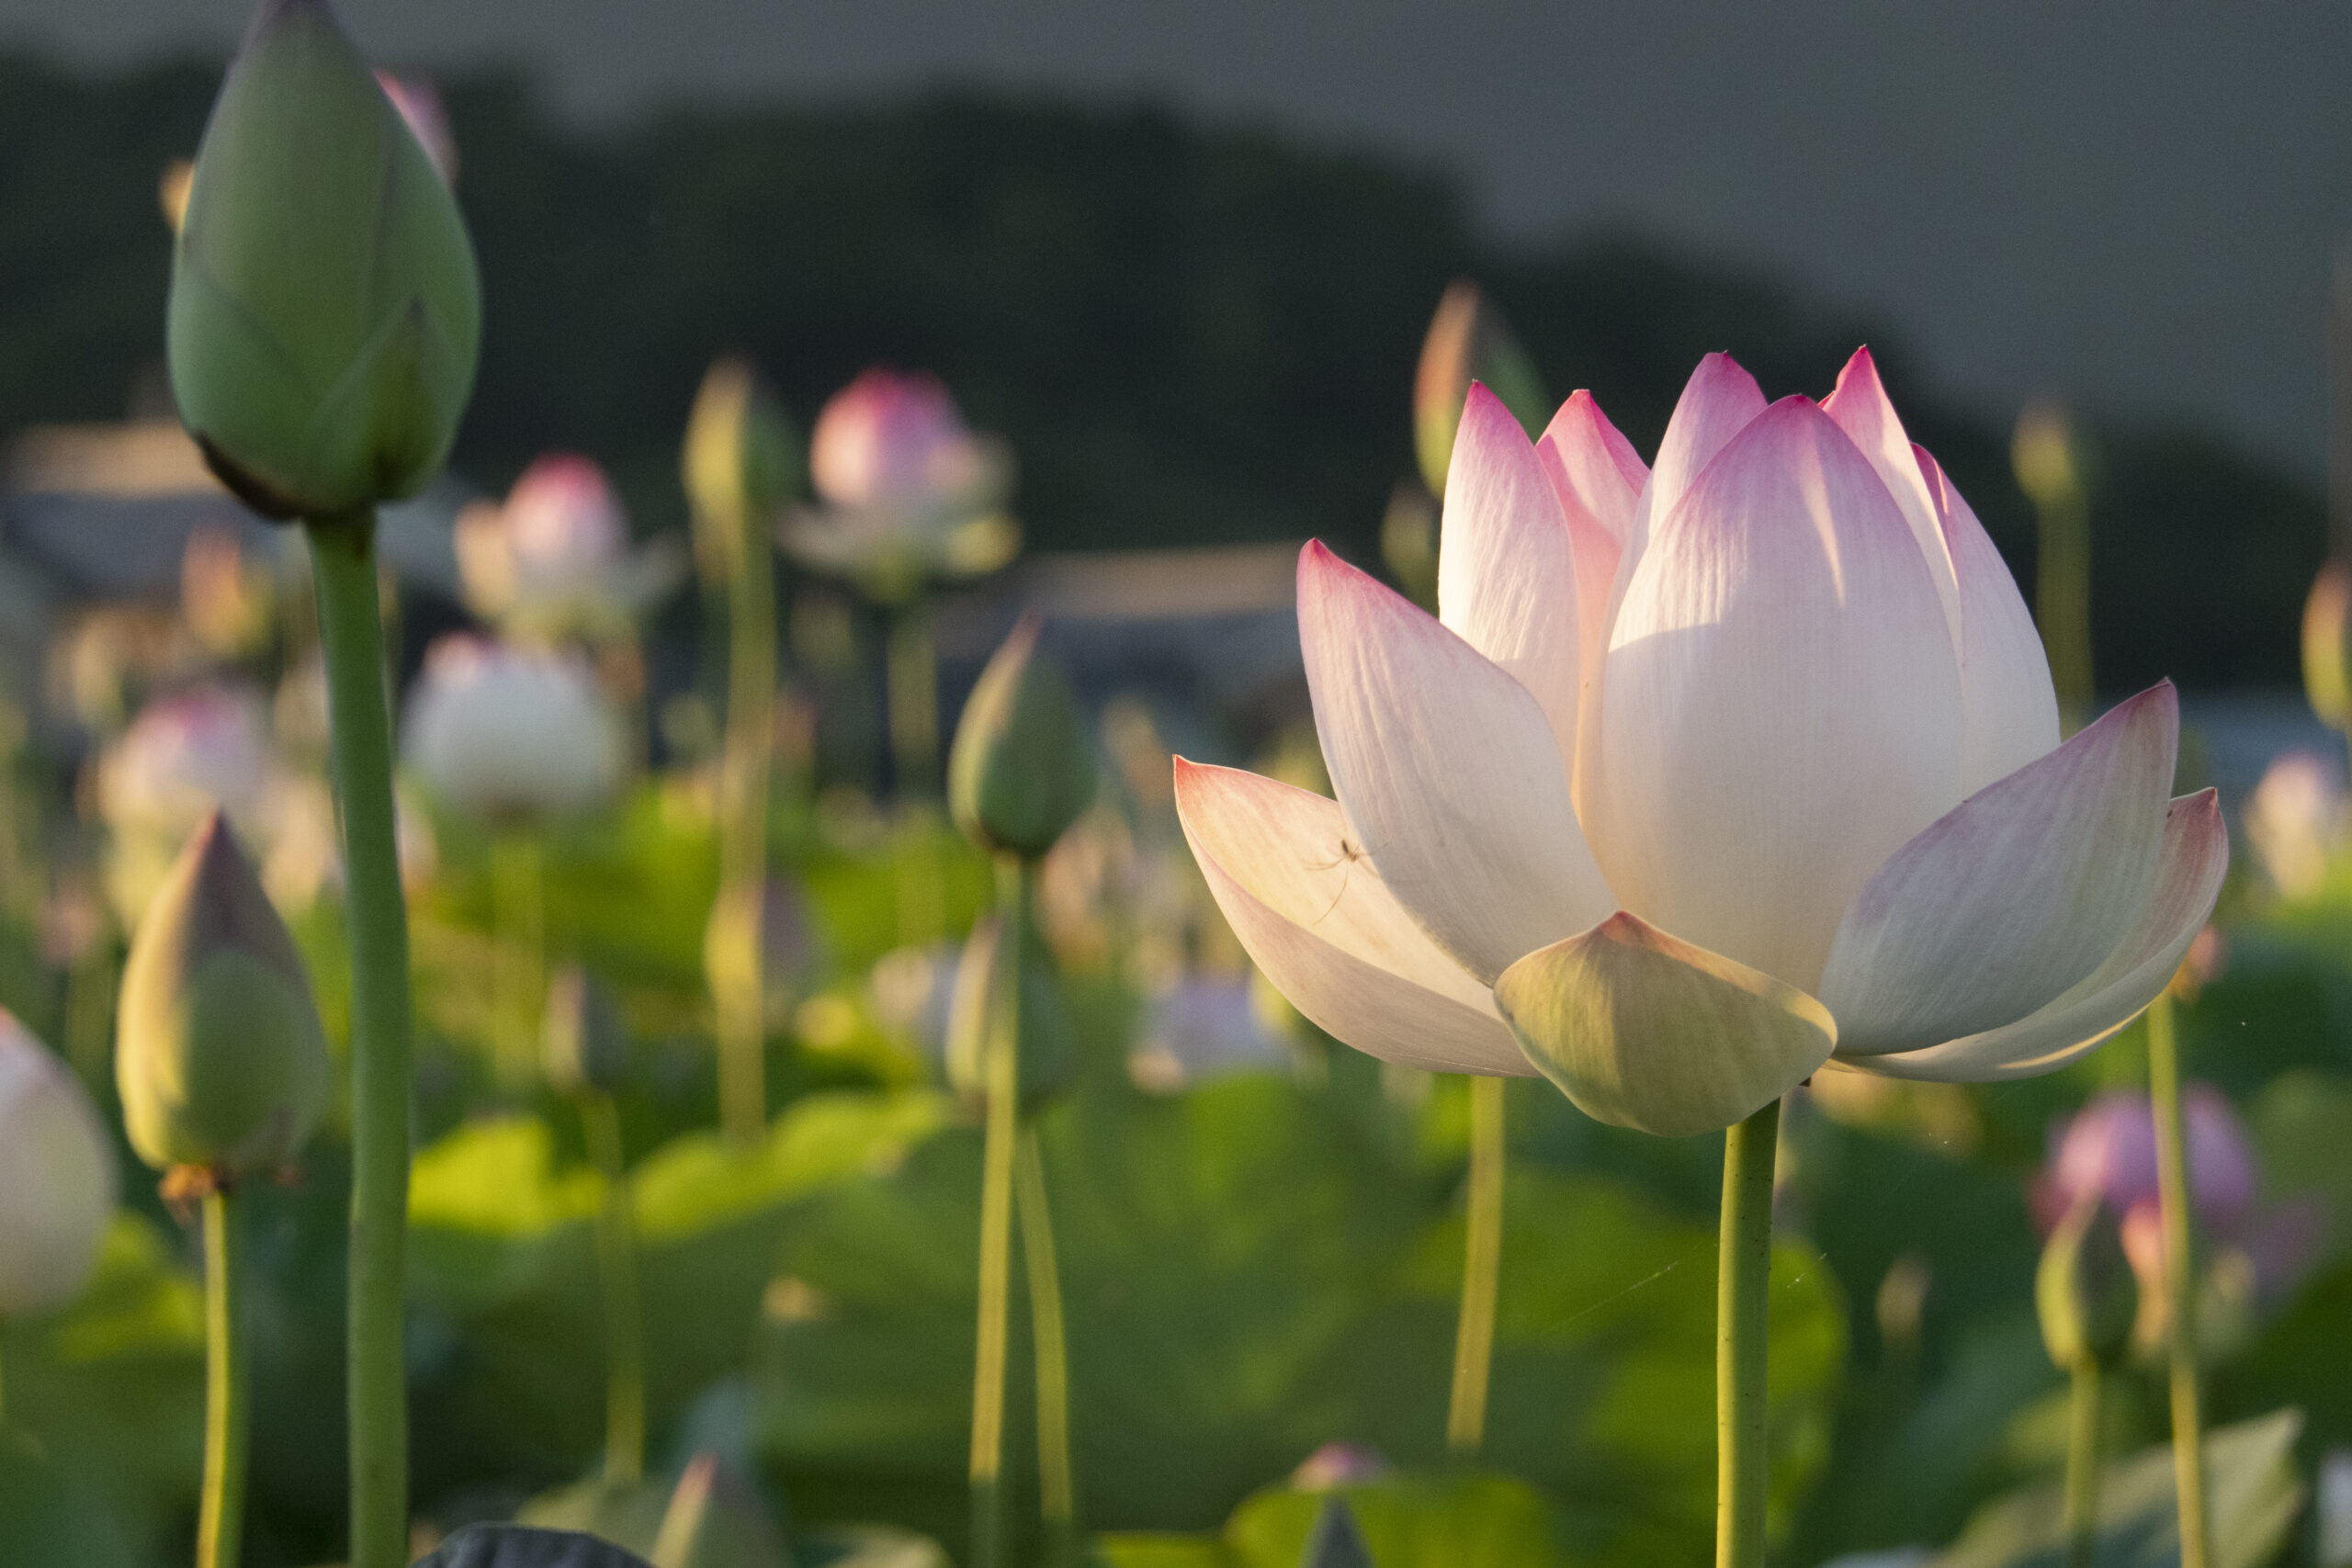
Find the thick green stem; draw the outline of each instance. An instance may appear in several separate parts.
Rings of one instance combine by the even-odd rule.
[[[2076,1362],[2071,1372],[2069,1434],[2064,1486],[2063,1527],[2067,1544],[2066,1568],[2092,1568],[2097,1545],[2101,1387],[2101,1371],[2097,1362],[2086,1356]]]
[[[974,1568],[999,1568],[1003,1560],[1001,1480],[1014,1174],[1019,1114],[1020,943],[1023,910],[1024,872],[1016,859],[1001,858],[998,869],[1000,932],[994,988],[995,1023],[986,1033],[986,1102],[972,1437],[969,1467],[972,1511],[969,1559]]]
[[[1069,1424],[1069,1365],[1064,1314],[1041,1145],[1033,1122],[1023,1120],[1016,1140],[1016,1209],[1025,1260],[1033,1327],[1041,1510],[1050,1563],[1075,1562],[1078,1536]]]
[[[636,1483],[642,1477],[646,1439],[646,1407],[642,1315],[632,1210],[633,1192],[625,1161],[617,1114],[610,1095],[593,1089],[580,1097],[583,1137],[592,1160],[604,1179],[604,1191],[597,1219],[596,1236],[605,1345],[607,1387],[605,1480],[616,1484]]]
[[[1764,1568],[1769,1470],[1767,1446],[1767,1312],[1772,1234],[1772,1199],[1780,1106],[1777,1100],[1727,1130],[1719,1247],[1717,1353],[1717,1440],[1718,1453],[1717,1568]]]
[[[1470,1147],[1465,1253],[1447,1434],[1449,1450],[1459,1458],[1476,1457],[1483,1444],[1498,1296],[1506,1163],[1506,1077],[1482,1076],[1470,1078]]]
[[[491,860],[492,903],[492,1029],[497,1077],[509,1092],[527,1092],[538,1077],[540,1024],[546,1002],[544,852],[536,823],[505,827],[492,841]]]
[[[735,531],[743,543],[731,563],[729,584],[730,660],[719,784],[720,883],[718,921],[711,933],[710,973],[718,1045],[720,1123],[729,1140],[743,1147],[759,1142],[766,1124],[764,1063],[766,1037],[763,923],[776,672],[776,616],[772,556],[765,539],[747,523]]]
[[[351,1032],[353,1181],[348,1282],[348,1411],[351,1478],[351,1568],[403,1568],[408,1560],[407,1434],[402,1329],[404,1248],[412,1128],[408,934],[396,847],[391,747],[371,512],[308,523],[330,700],[333,758],[342,812],[353,989]]]
[[[207,1427],[197,1555],[197,1568],[237,1568],[246,1484],[249,1428],[249,1364],[241,1297],[243,1259],[236,1234],[236,1214],[229,1192],[215,1187],[202,1200],[207,1325]]]
[[[2169,1346],[2170,1399],[2182,1568],[2206,1568],[2211,1557],[2211,1535],[2202,1455],[2191,1220],[2177,1036],[2172,1000],[2168,993],[2159,996],[2147,1013],[2150,1080],[2157,1147],[2165,1318]]]

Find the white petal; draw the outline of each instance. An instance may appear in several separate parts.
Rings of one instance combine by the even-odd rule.
[[[1792,397],[1752,423],[1714,460],[1659,530],[1634,573],[1611,631],[1593,772],[1586,794],[1594,846],[1626,908],[1679,937],[1812,991],[1847,904],[1884,858],[1959,801],[1959,678],[1932,582],[1908,528],[1871,467],[1814,402]]]
[[[1266,978],[1308,1019],[1340,1041],[1380,1058],[1437,1070],[1528,1075],[1533,1071],[1502,1022],[1488,991],[1441,952],[1391,897],[1374,864],[1350,835],[1339,807],[1327,798],[1241,771],[1199,765],[1179,757],[1174,762],[1176,801],[1184,832],[1221,910]]]
[[[1541,705],[1520,682],[1408,601],[1311,542],[1301,555],[1298,600],[1302,646],[1319,739],[1339,800],[1397,900],[1449,955],[1487,984],[1521,954],[1589,927],[1616,907],[1571,808],[1563,756]]]
[[[1916,1052],[1856,1058],[1847,1065],[1883,1076],[1937,1081],[1990,1081],[2041,1076],[2070,1064],[2125,1027],[2164,990],[2210,916],[2227,869],[2228,840],[2213,790],[2173,800],[2165,825],[2161,867],[2130,931],[2095,972],[2020,1021]]]
[[[1913,450],[1933,503],[1953,562],[1962,611],[1962,789],[1970,794],[2049,751],[2059,743],[2060,731],[2057,704],[2043,644],[2009,570],[1971,509],[1924,447]]]
[[[1961,653],[1962,615],[1954,568],[1939,521],[1909,440],[1885,391],[1867,346],[1858,349],[1841,371],[1836,388],[1821,405],[1869,460],[1908,523],[1934,580],[1957,658]]]
[[[1524,430],[1498,398],[1475,381],[1467,393],[1449,466],[1441,536],[1438,594],[1442,623],[1521,682],[1544,707],[1565,760],[1574,757],[1579,679],[1577,573],[1566,521]]]
[[[2178,703],[2165,682],[2119,706],[2053,751],[1971,797],[1898,850],[1866,883],[1846,912],[1817,993],[1838,1019],[1841,1056],[1917,1050],[2018,1021],[2083,979],[2111,953],[2133,923],[2157,871],[2177,748]]]
[[[1754,378],[1726,353],[1706,355],[1689,380],[1671,416],[1628,531],[1616,598],[1622,602],[1623,583],[1658,525],[1670,515],[1707,464],[1747,425],[1765,412],[1766,401]]]
[[[1537,456],[1566,522],[1575,564],[1581,689],[1589,692],[1597,684],[1607,645],[1609,606],[1647,470],[1624,437],[1611,425],[1588,391],[1578,390],[1562,405],[1535,447]]]

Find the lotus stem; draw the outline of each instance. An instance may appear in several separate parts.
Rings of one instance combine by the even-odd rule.
[[[606,1417],[604,1478],[610,1484],[636,1483],[643,1474],[647,1422],[642,1316],[632,1211],[633,1190],[627,1168],[616,1111],[610,1094],[594,1089],[581,1096],[580,1109],[584,1142],[605,1184],[595,1226],[606,1357]]]
[[[353,976],[351,1062],[354,1157],[348,1286],[348,1409],[351,1487],[351,1568],[404,1568],[408,1557],[407,1418],[403,1353],[402,1292],[411,1135],[410,984],[407,928],[396,847],[391,749],[371,511],[307,524],[316,581],[322,645],[328,676],[334,765],[342,810],[347,886],[347,922]]]
[[[1459,1459],[1475,1458],[1483,1445],[1498,1297],[1506,1161],[1506,1077],[1479,1076],[1470,1078],[1470,1145],[1465,1254],[1447,1432],[1448,1450]]]
[[[1718,1500],[1716,1568],[1764,1568],[1769,1470],[1767,1434],[1767,1334],[1774,1172],[1781,1107],[1777,1100],[1726,1131],[1718,1267],[1717,1388]]]
[[[886,652],[888,721],[892,750],[895,791],[903,801],[929,795],[933,787],[939,748],[936,657],[926,607],[917,599],[898,609],[891,615]]]
[[[2036,578],[2036,617],[2048,654],[2064,733],[2071,734],[2089,721],[2094,696],[2090,621],[2091,544],[2087,502],[2078,491],[2064,496],[2042,499],[2039,511],[2039,544]]]
[[[2201,1419],[2196,1330],[2192,1230],[2177,1035],[2172,997],[2160,994],[2147,1014],[2151,1092],[2156,1136],[2173,1441],[2182,1568],[2206,1568],[2211,1558],[2211,1532],[2201,1446]]]
[[[2064,1486],[2063,1528],[2066,1541],[2066,1568],[2092,1568],[2097,1547],[2101,1389],[2101,1370],[2094,1358],[2081,1357],[2071,1371],[2069,1435]]]
[[[545,999],[545,936],[544,851],[535,823],[504,827],[492,845],[493,1000],[492,1031],[497,1076],[510,1092],[526,1091],[537,1077],[539,1023]]]
[[[998,908],[1001,927],[995,989],[996,1026],[986,1032],[986,1099],[974,1393],[970,1466],[972,1517],[969,1558],[974,1568],[1000,1568],[1003,1562],[1001,1477],[1015,1157],[1019,1119],[1020,937],[1023,917],[1025,870],[1013,856],[1001,856],[998,863]]]
[[[716,934],[723,946],[711,966],[719,1063],[720,1122],[725,1134],[741,1147],[757,1143],[766,1125],[764,1057],[766,1043],[763,910],[776,682],[776,613],[771,550],[757,529],[745,525],[736,531],[746,543],[729,563],[729,669],[719,784],[720,908],[737,912]]]
[[[236,1232],[238,1214],[229,1191],[216,1184],[202,1199],[207,1333],[207,1422],[197,1554],[197,1568],[235,1568],[239,1561],[248,1460],[250,1371],[242,1301],[243,1258]]]
[[[1069,1365],[1063,1307],[1041,1145],[1033,1121],[1024,1118],[1017,1134],[1015,1177],[1017,1218],[1025,1258],[1034,1340],[1041,1513],[1047,1542],[1047,1562],[1063,1563],[1074,1561],[1078,1540],[1069,1423]]]

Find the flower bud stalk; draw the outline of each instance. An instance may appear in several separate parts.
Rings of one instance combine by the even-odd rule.
[[[2202,1449],[2190,1205],[2174,1002],[2168,993],[2159,996],[2147,1013],[2151,1094],[2156,1134],[2173,1441],[2182,1568],[2207,1568],[2212,1560],[2212,1535]]]
[[[1718,1448],[1717,1568],[1764,1568],[1769,1485],[1767,1348],[1768,1302],[1772,1240],[1772,1197],[1781,1107],[1776,1100],[1726,1131],[1719,1247],[1717,1320],[1717,1444]]]

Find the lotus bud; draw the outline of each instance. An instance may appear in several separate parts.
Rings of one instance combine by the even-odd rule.
[[[2301,626],[2301,648],[2304,682],[2309,704],[2324,723],[2341,731],[2352,727],[2352,566],[2332,559],[2317,574],[2307,599]]]
[[[619,787],[625,753],[617,719],[580,661],[553,652],[511,647],[462,634],[443,638],[428,650],[422,678],[409,702],[401,743],[405,761],[435,794],[481,820],[496,823],[591,809],[605,803]]]
[[[1026,616],[987,664],[962,714],[949,759],[948,785],[952,813],[966,834],[990,851],[1033,859],[1042,856],[1086,807],[1094,794],[1097,768],[1093,745],[1073,694],[1057,670],[1035,653],[1042,624],[1034,615]]]
[[[118,1023],[117,1079],[130,1140],[140,1157],[159,1169],[195,1166],[229,1179],[286,1164],[308,1137],[323,1106],[329,1077],[328,1057],[306,970],[290,936],[224,818],[216,811],[191,840],[151,904],[131,944],[122,980]]]
[[[441,95],[432,80],[423,77],[401,77],[379,69],[373,75],[444,181],[453,185],[458,169],[458,153]]]
[[[2130,1343],[2138,1308],[2134,1276],[2114,1213],[2094,1197],[2078,1201],[2048,1239],[2036,1273],[2036,1302],[2045,1345],[2053,1362],[2063,1369],[2113,1365]]]
[[[1020,962],[1019,1073],[1018,1102],[1024,1114],[1038,1109],[1067,1085],[1076,1067],[1077,1047],[1048,951],[1033,925],[1024,921]],[[992,914],[977,922],[958,964],[950,998],[945,1065],[950,1085],[964,1100],[976,1105],[986,1102],[988,1051],[1005,1018],[996,1004],[1002,925]]]
[[[1299,1568],[1373,1568],[1373,1557],[1343,1495],[1337,1492],[1327,1494],[1299,1557]]]
[[[716,361],[706,375],[689,417],[682,459],[682,479],[691,504],[698,560],[706,578],[716,582],[730,575],[752,540],[766,538],[763,525],[786,502],[800,482],[803,465],[798,434],[771,389],[749,360],[729,356]]]
[[[182,416],[217,476],[251,506],[272,517],[324,517],[415,493],[446,460],[475,376],[481,321],[479,283],[471,246],[449,186],[344,34],[324,0],[264,0],[218,96],[199,147],[175,254],[167,319],[167,351],[174,393]]]
[[[1532,361],[1500,316],[1473,282],[1459,278],[1446,288],[1427,334],[1415,380],[1414,409],[1416,452],[1424,482],[1431,495],[1444,495],[1454,437],[1471,383],[1479,381],[1497,395],[1532,435],[1540,433],[1551,412],[1542,383]]]
[[[614,1091],[624,1080],[628,1065],[629,1039],[626,1023],[610,991],[576,964],[560,969],[550,977],[542,1035],[543,1069],[551,1087],[565,1095]]]
[[[96,789],[101,816],[117,833],[152,833],[175,839],[187,833],[215,807],[226,807],[240,823],[258,822],[275,771],[266,722],[257,695],[243,688],[206,685],[150,702],[100,758]]]
[[[835,506],[915,513],[971,502],[990,479],[1000,460],[984,439],[971,433],[946,388],[934,376],[868,369],[825,404],[811,437],[809,473],[818,493]]]
[[[78,1296],[89,1278],[116,1202],[116,1161],[103,1126],[81,1084],[57,1057],[5,1011],[0,1011],[0,1320],[38,1315],[62,1307]]]
[[[2063,403],[2040,400],[2023,409],[2013,434],[2012,457],[2014,472],[2019,487],[2035,505],[2046,512],[2079,507],[2086,502],[2086,485],[2070,415]]]

